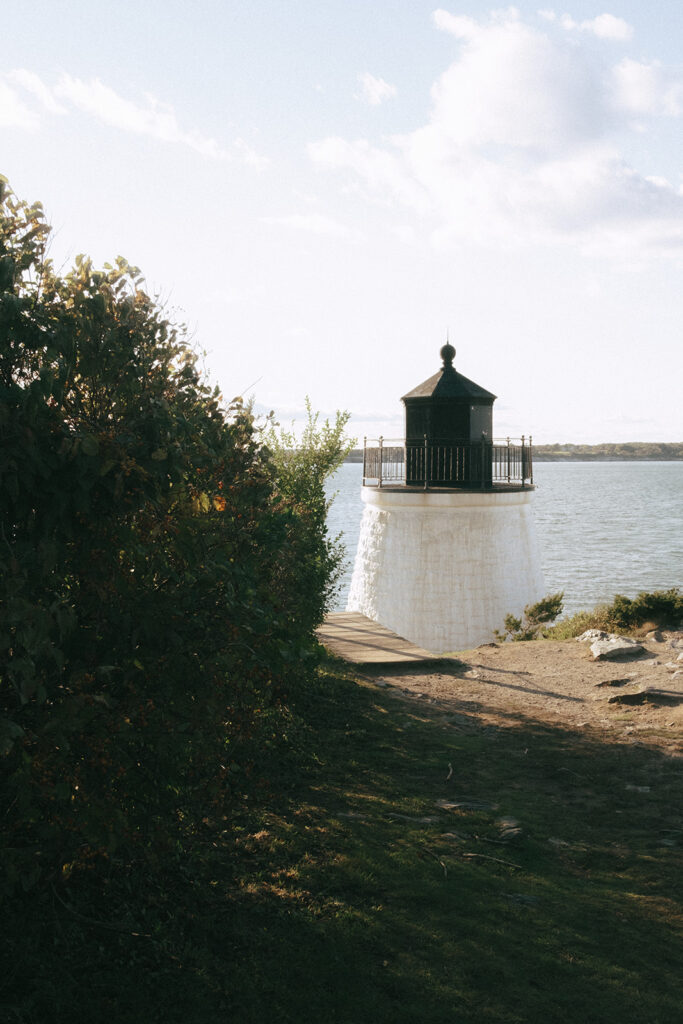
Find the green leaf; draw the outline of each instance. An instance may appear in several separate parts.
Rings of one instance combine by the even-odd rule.
[[[93,435],[86,435],[81,438],[81,448],[84,454],[89,457],[93,457],[97,455],[99,450],[99,442]]]

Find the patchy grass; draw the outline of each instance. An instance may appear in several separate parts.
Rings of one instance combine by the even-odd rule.
[[[359,1024],[435,1022],[668,1024],[681,1018],[683,1008],[681,882],[683,833],[680,764],[645,744],[620,744],[587,730],[575,732],[511,715],[501,728],[484,723],[475,709],[462,714],[351,678],[342,665],[329,661],[306,705],[296,710],[302,722],[298,745],[283,758],[267,788],[246,790],[238,819],[207,821],[186,849],[135,874],[102,865],[7,908],[2,940],[5,965],[0,982],[0,1019],[28,1024],[106,1020],[110,1024],[158,1022],[261,1024]]]

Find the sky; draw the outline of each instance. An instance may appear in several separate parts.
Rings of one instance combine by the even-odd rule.
[[[502,9],[474,0],[440,7],[424,0],[129,0],[26,0],[19,6],[0,0],[4,38],[0,53],[0,169],[20,198],[42,201],[53,232],[50,256],[64,272],[82,251],[100,265],[121,255],[143,270],[149,291],[187,328],[227,401],[240,394],[287,425],[302,415],[306,395],[324,417],[348,409],[352,436],[399,438],[404,433],[401,396],[437,371],[446,337],[456,347],[455,369],[495,394],[494,435],[532,435],[537,443],[683,440],[683,4],[678,0],[569,1],[566,8],[523,3]]]

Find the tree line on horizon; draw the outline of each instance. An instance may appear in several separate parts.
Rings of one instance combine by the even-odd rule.
[[[683,460],[683,441],[679,442],[634,442],[587,444],[557,443],[533,446],[533,456],[536,461],[672,461]],[[350,463],[359,463],[363,461],[363,448],[353,448],[344,461]]]

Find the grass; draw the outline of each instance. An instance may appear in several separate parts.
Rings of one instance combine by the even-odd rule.
[[[511,715],[487,723],[484,707],[468,706],[462,713],[353,678],[341,664],[329,661],[320,672],[320,688],[295,710],[302,722],[297,745],[281,760],[268,786],[249,785],[237,818],[206,822],[187,850],[141,872],[96,869],[9,908],[2,940],[6,962],[0,981],[0,1020],[33,1024],[87,1021],[286,1024],[574,1023],[667,1024],[683,1019],[681,868],[682,827],[680,766],[653,745],[614,742],[588,729],[575,732]]]

